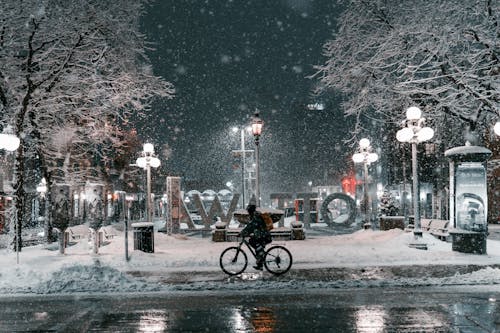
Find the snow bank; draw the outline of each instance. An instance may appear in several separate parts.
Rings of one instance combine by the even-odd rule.
[[[21,293],[34,293],[38,294],[92,292],[96,293],[117,292],[138,292],[168,290],[203,290],[226,289],[242,290],[256,288],[329,288],[430,285],[463,285],[500,284],[500,270],[492,267],[500,263],[500,241],[491,240],[487,242],[487,255],[478,255],[459,253],[451,250],[451,244],[436,239],[425,233],[423,239],[428,245],[428,251],[407,247],[414,235],[397,229],[386,231],[360,230],[350,234],[321,236],[311,232],[304,241],[274,242],[286,246],[294,256],[293,270],[306,270],[326,268],[356,268],[396,266],[421,266],[429,268],[433,265],[478,265],[481,269],[472,273],[449,275],[443,278],[415,277],[410,278],[398,276],[337,278],[328,276],[325,281],[293,280],[286,276],[277,278],[268,274],[252,273],[251,269],[241,277],[229,278],[219,269],[219,255],[225,248],[235,244],[226,242],[214,243],[211,238],[176,236],[155,233],[155,253],[133,252],[133,234],[129,234],[130,261],[125,260],[124,232],[116,230],[116,236],[104,243],[97,255],[92,254],[92,248],[86,237],[73,242],[64,255],[59,254],[56,246],[39,246],[24,248],[19,255],[20,263],[16,263],[16,253],[6,249],[0,250],[0,294]],[[173,276],[185,276],[187,282],[168,280]]]

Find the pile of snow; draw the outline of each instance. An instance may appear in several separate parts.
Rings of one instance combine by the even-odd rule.
[[[42,275],[35,270],[25,270],[18,268],[10,275],[0,275],[1,278],[9,281],[4,281],[0,290],[3,293],[29,293],[44,294],[63,293],[86,292],[119,292],[150,291],[156,291],[160,290],[159,286],[129,276],[118,270],[108,266],[102,266],[97,259],[94,265],[85,265],[75,264],[62,266],[59,269],[48,274]]]
[[[40,294],[82,292],[80,291],[93,292],[121,292],[125,291],[129,292],[140,291],[158,291],[160,287],[142,281],[139,279],[131,277],[115,269],[108,266],[102,266],[97,259],[95,265],[81,265],[77,264],[63,267],[59,270],[54,272],[46,279],[37,284],[31,291]]]
[[[424,233],[423,241],[428,245],[428,251],[411,248],[407,245],[413,241],[413,235],[397,229],[386,231],[361,230],[351,234],[319,236],[311,232],[304,241],[279,241],[274,243],[285,245],[293,255],[294,261],[292,269],[301,270],[319,268],[357,268],[395,266],[467,265],[474,264],[483,268],[472,273],[436,278],[425,277],[419,278],[400,277],[336,279],[328,278],[323,281],[292,280],[286,277],[274,277],[266,273],[256,273],[250,268],[242,277],[230,278],[223,273],[219,266],[219,256],[223,250],[234,243],[225,242],[215,243],[209,237],[195,236],[170,236],[160,233],[154,233],[155,253],[146,253],[133,250],[133,233],[128,236],[129,261],[125,261],[125,244],[123,231],[115,229],[116,236],[106,241],[95,256],[87,237],[72,241],[64,255],[59,254],[56,245],[41,245],[25,248],[19,254],[19,265],[16,253],[9,249],[0,249],[0,294],[21,293],[34,293],[38,294],[92,292],[138,292],[168,290],[241,290],[257,288],[342,288],[353,287],[450,285],[465,284],[469,285],[500,284],[500,270],[492,267],[500,263],[500,241],[491,240],[487,242],[487,255],[466,254],[452,251],[450,243],[444,242]],[[177,274],[196,278],[188,278],[189,283],[170,282],[168,278]]]

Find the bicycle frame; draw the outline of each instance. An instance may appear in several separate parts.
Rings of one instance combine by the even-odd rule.
[[[256,260],[256,252],[248,242],[246,239],[246,237],[242,237],[242,239],[239,243],[238,248],[239,249],[238,252],[239,254],[239,251],[244,251],[241,248],[244,243],[248,249]]]

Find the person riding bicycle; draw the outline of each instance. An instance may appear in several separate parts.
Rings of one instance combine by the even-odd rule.
[[[267,230],[266,225],[260,213],[261,212],[256,211],[256,205],[251,201],[246,208],[249,214],[249,218],[250,218],[248,223],[241,232],[241,236],[249,236],[249,244],[255,249],[256,253],[256,265],[252,267],[258,270],[262,270],[263,268],[265,249],[266,244],[270,243],[272,240],[270,232]]]

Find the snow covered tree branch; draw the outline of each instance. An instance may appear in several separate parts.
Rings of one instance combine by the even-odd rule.
[[[37,160],[42,173],[50,183],[56,182],[77,184],[85,181],[90,174],[98,178],[102,176],[101,158],[125,145],[124,136],[119,134],[130,117],[147,111],[155,98],[172,98],[174,91],[172,85],[153,74],[146,53],[146,40],[139,30],[139,19],[143,11],[144,1],[103,1],[91,0],[72,2],[62,0],[28,1],[5,0],[0,15],[0,105],[1,114],[0,125],[12,124],[21,141],[16,160],[16,201],[19,225],[23,219],[25,168],[28,159]],[[20,227],[17,234],[20,242]],[[89,173],[89,168],[96,172]]]
[[[499,2],[488,0],[473,0],[465,2],[458,0],[427,1],[423,0],[410,1],[382,0],[346,0],[341,2],[346,9],[341,16],[336,34],[324,46],[325,63],[317,68],[316,76],[322,82],[322,89],[335,89],[345,94],[346,98],[343,107],[346,115],[355,117],[358,121],[353,135],[359,134],[367,124],[367,117],[378,119],[386,124],[383,129],[400,125],[395,121],[404,119],[404,109],[411,105],[419,105],[433,123],[438,139],[443,129],[450,126],[478,131],[490,127],[494,120],[500,118],[500,68],[499,55],[500,49],[498,24],[500,9]],[[452,145],[454,140],[464,142],[460,136],[463,131],[459,130],[445,140]]]

